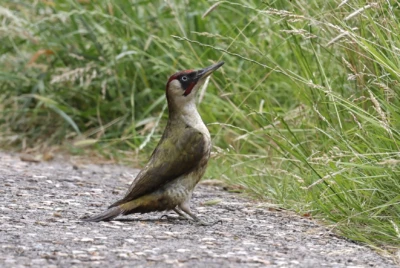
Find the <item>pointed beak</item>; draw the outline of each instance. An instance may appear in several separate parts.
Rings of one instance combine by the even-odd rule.
[[[205,78],[212,74],[212,73],[224,64],[223,60],[222,62],[220,62],[210,66],[203,69],[201,69],[197,71],[196,80],[204,79]]]

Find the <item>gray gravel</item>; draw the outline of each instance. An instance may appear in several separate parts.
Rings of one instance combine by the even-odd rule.
[[[391,259],[385,258],[368,248],[335,236],[326,228],[311,220],[286,212],[269,209],[265,204],[255,203],[222,190],[222,186],[200,185],[195,191],[192,206],[198,215],[209,220],[219,218],[223,220],[223,224],[205,227],[195,225],[183,220],[172,220],[160,219],[161,213],[124,216],[119,221],[95,223],[80,222],[80,217],[101,211],[124,194],[137,170],[119,166],[86,165],[77,168],[67,161],[57,161],[45,163],[34,163],[24,162],[16,155],[0,153],[0,267],[180,267],[397,267]]]

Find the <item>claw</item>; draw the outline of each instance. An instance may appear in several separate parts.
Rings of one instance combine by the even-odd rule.
[[[198,219],[200,220],[198,220],[194,222],[200,226],[211,226],[215,225],[219,223],[221,223],[221,226],[223,222],[222,220],[218,220],[211,222],[206,222],[202,220]]]
[[[170,215],[165,214],[161,216],[160,219],[161,221],[164,217],[165,218],[169,221],[174,220],[187,220],[187,218],[179,216],[179,217],[170,216]]]
[[[171,217],[166,214],[165,214],[161,216],[160,219],[161,220],[165,217],[167,220]]]

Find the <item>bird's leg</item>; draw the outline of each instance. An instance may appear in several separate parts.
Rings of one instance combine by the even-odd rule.
[[[177,217],[168,216],[170,215],[165,214],[160,217],[160,219],[164,218],[164,217],[168,219],[166,220],[173,220],[177,219],[182,220],[191,220],[188,216],[183,213],[176,207],[172,209],[173,211],[179,215],[179,217],[175,218]]]
[[[194,213],[191,212],[190,208],[189,201],[185,201],[185,202],[179,205],[179,208],[184,212],[190,216],[196,223],[202,226],[209,226],[214,225],[218,223],[221,223],[222,225],[222,221],[220,220],[215,221],[211,222],[206,222],[197,217]]]
[[[190,220],[190,218],[179,210],[178,208],[174,208],[173,211],[177,213],[180,217],[180,219],[183,219]]]

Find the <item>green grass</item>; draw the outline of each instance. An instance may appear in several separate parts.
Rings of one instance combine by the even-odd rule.
[[[31,147],[38,145],[49,146],[60,144],[90,145],[101,152],[135,151],[147,157],[160,137],[166,118],[164,90],[167,77],[179,69],[204,67],[214,61],[225,60],[225,66],[213,75],[199,109],[213,136],[215,157],[208,170],[207,177],[224,179],[233,184],[240,184],[252,195],[300,213],[309,213],[331,225],[342,235],[391,252],[400,247],[400,171],[399,134],[400,124],[400,39],[399,4],[389,1],[368,5],[367,1],[349,1],[341,6],[335,1],[219,1],[217,7],[206,15],[207,9],[217,2],[208,1],[126,1],[9,1],[0,8],[0,109],[1,141],[4,146]]]

